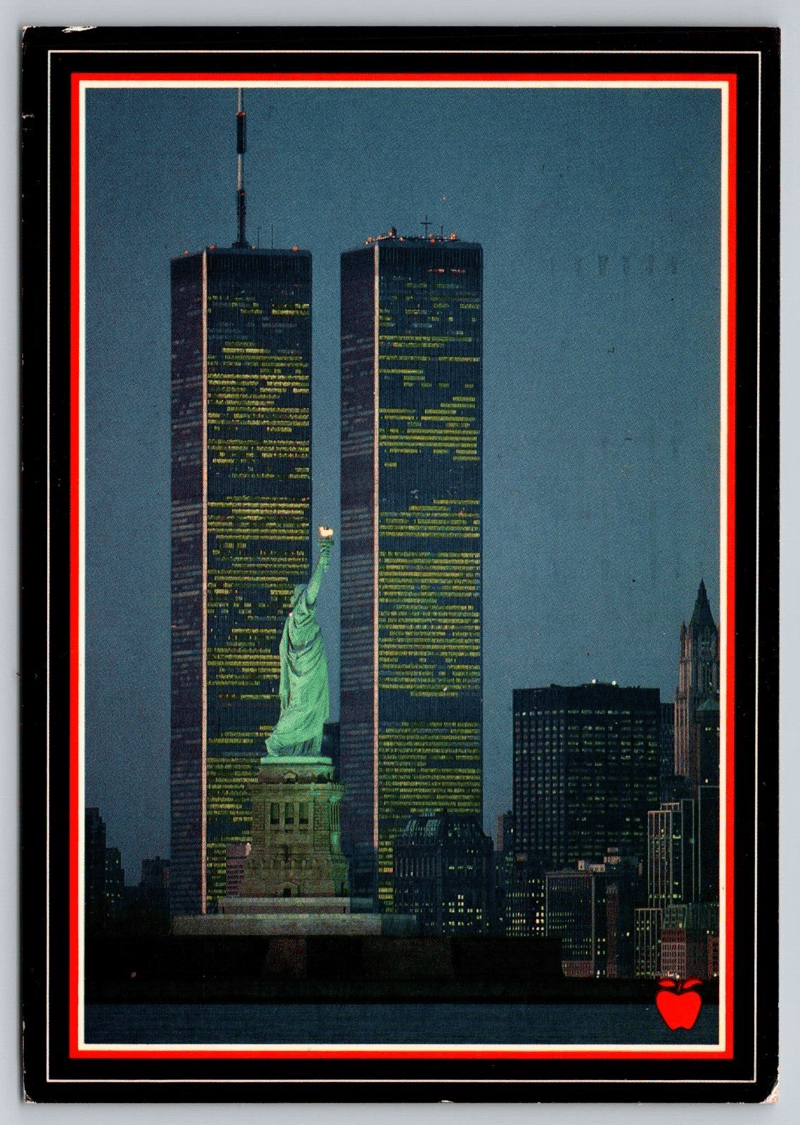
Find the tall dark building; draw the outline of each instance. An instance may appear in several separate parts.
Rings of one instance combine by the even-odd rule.
[[[613,848],[628,856],[646,857],[648,812],[657,803],[659,771],[659,733],[660,703],[658,689],[592,683],[573,687],[555,685],[545,688],[515,690],[513,694],[514,810],[518,850],[527,854],[529,862],[538,862],[550,868],[575,863],[580,859],[599,860]]]
[[[346,788],[342,811],[343,838],[351,850],[369,844],[377,854],[378,896],[387,909],[392,904],[392,844],[412,814],[445,806],[455,813],[482,813],[481,576],[482,248],[454,237],[402,237],[392,232],[342,255],[342,518],[341,775]]]
[[[693,795],[708,769],[708,761],[703,762],[703,720],[698,711],[709,699],[718,699],[720,686],[719,633],[712,615],[704,583],[701,581],[689,626],[682,625],[680,635],[680,654],[679,685],[675,694],[675,774],[687,778]]]
[[[293,585],[307,579],[310,565],[311,457],[311,256],[300,250],[257,250],[244,238],[244,193],[241,170],[244,136],[241,102],[237,117],[239,162],[238,237],[231,249],[213,247],[172,260],[172,573],[171,906],[174,914],[204,912],[225,892],[226,845],[243,840],[251,828],[246,783],[255,776],[266,736],[278,718],[279,640]]]
[[[478,816],[443,812],[435,814],[412,816],[394,843],[394,907],[397,912],[417,915],[422,934],[488,933],[493,922],[493,847],[491,838],[484,834]]]

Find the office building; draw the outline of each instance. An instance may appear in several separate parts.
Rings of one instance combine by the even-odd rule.
[[[719,884],[720,862],[720,791],[718,786],[708,786],[700,785],[697,791],[696,808],[697,834],[695,847],[697,900],[704,903],[719,903],[720,897]]]
[[[106,908],[109,916],[116,916],[122,911],[125,901],[125,879],[120,850],[115,847],[107,847],[105,854],[105,896]]]
[[[213,246],[172,260],[172,572],[171,909],[178,915],[210,910],[225,892],[227,844],[244,842],[251,827],[247,783],[255,777],[264,742],[278,717],[279,641],[293,585],[307,580],[310,567],[311,455],[311,257],[306,251],[254,249],[245,240],[242,170],[244,119],[240,98],[236,137],[239,156],[238,238],[230,249]]]
[[[141,878],[139,886],[141,901],[150,906],[165,911],[169,910],[170,860],[158,856],[142,859],[141,872]]]
[[[543,688],[513,690],[513,795],[517,850],[526,854],[530,863],[540,863],[550,870],[583,859],[598,860],[614,848],[624,855],[646,856],[648,813],[657,803],[659,772],[659,729],[660,705],[658,689],[592,683],[573,687],[554,685]]]
[[[529,864],[527,854],[517,850],[513,813],[509,811],[498,818],[497,847],[494,855],[495,909],[495,925],[497,932],[516,937],[545,936],[545,883],[544,872],[538,864]]]
[[[97,808],[89,807],[84,810],[84,853],[83,874],[84,916],[87,930],[90,934],[98,932],[112,919],[119,917],[125,904],[125,885],[120,850],[116,847],[107,845],[107,831],[105,822]]]
[[[634,911],[634,973],[635,977],[654,978],[660,976],[660,952],[663,911],[657,908],[645,907],[637,907]]]
[[[565,976],[582,977],[626,977],[634,974],[634,911],[640,895],[640,860],[613,852],[597,864],[580,859],[574,867],[546,873],[546,934],[550,937],[560,937],[562,944],[562,966]]]
[[[96,807],[85,808],[84,821],[84,901],[87,914],[93,911],[96,913],[104,911],[106,882],[106,824]]]
[[[685,979],[693,976],[708,980],[718,973],[718,954],[719,912],[716,903],[686,903],[673,906],[664,911],[661,939],[661,975]]]
[[[694,901],[697,893],[696,835],[696,803],[689,799],[676,802],[663,802],[659,809],[650,811],[648,815],[647,865],[648,879],[648,907],[664,910],[670,906]]]
[[[346,789],[342,812],[343,841],[351,855],[370,846],[377,856],[377,894],[385,910],[392,907],[392,845],[411,815],[446,806],[454,813],[480,815],[482,805],[481,572],[482,249],[452,236],[402,237],[395,230],[342,255],[342,464],[341,777]]]
[[[674,799],[672,791],[675,782],[674,771],[674,702],[661,702],[660,714],[661,718],[659,747],[660,799],[664,801]]]

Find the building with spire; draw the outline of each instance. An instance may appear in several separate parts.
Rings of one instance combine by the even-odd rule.
[[[480,245],[429,233],[402,237],[395,229],[341,256],[342,454],[341,775],[346,791],[342,806],[342,831],[346,847],[362,857],[368,846],[376,857],[377,893],[385,908],[392,909],[392,844],[412,815],[447,806],[453,813],[481,815],[482,804],[481,603],[482,513],[482,249]]]
[[[719,632],[712,615],[704,582],[701,580],[689,627],[682,623],[680,634],[679,684],[675,694],[674,721],[675,752],[674,771],[676,775],[687,779],[692,795],[696,795],[696,790],[709,772],[709,753],[713,757],[713,749],[709,750],[708,735],[703,733],[704,724],[701,708],[710,700],[719,699]]]
[[[226,847],[245,840],[251,828],[247,784],[255,775],[265,738],[278,718],[279,641],[293,585],[307,579],[310,564],[311,462],[311,256],[297,248],[261,251],[246,239],[244,173],[245,117],[240,90],[237,114],[237,237],[230,248],[214,246],[173,259],[171,267],[172,319],[172,699],[171,744],[171,903],[173,914],[205,913],[225,892]]]

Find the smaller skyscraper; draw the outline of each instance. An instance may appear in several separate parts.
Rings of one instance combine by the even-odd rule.
[[[378,897],[385,910],[392,910],[393,844],[411,816],[445,804],[456,813],[482,814],[481,572],[482,544],[482,247],[455,237],[400,235],[393,230],[341,255],[342,505],[341,777],[346,790],[342,806],[343,841],[349,854],[364,856],[366,846],[375,850]]]
[[[107,847],[105,854],[105,902],[108,915],[113,917],[121,913],[125,905],[125,879],[120,850],[115,847]]]
[[[673,906],[664,911],[661,939],[661,975],[682,979],[693,977],[708,979],[718,974],[718,909],[715,904],[692,903]]]
[[[634,911],[641,892],[641,866],[638,858],[613,854],[605,857],[603,863],[592,863],[580,859],[575,868],[546,873],[546,900],[547,936],[562,938],[562,967],[566,976],[587,977],[626,977],[634,974]]]
[[[140,889],[142,901],[148,905],[165,911],[169,909],[170,873],[170,860],[157,856],[150,858],[142,859]]]
[[[709,765],[707,759],[703,770],[701,748],[703,722],[699,709],[710,699],[719,699],[719,632],[712,615],[704,582],[701,581],[689,626],[681,625],[679,683],[675,696],[674,720],[675,730],[675,775],[687,777],[693,796]]]
[[[694,901],[697,893],[696,836],[696,805],[692,799],[675,802],[663,802],[659,809],[650,811],[648,815],[648,907],[663,909],[673,905]]]
[[[697,790],[696,811],[696,838],[695,851],[696,873],[696,897],[699,902],[719,904],[720,814],[719,786],[701,786]]]
[[[660,704],[658,689],[592,683],[574,687],[555,685],[546,688],[518,689],[513,692],[514,810],[518,851],[526,854],[530,864],[540,863],[551,869],[583,859],[598,861],[613,848],[626,855],[646,856],[648,811],[657,804],[659,777],[659,738]]]
[[[172,552],[171,905],[176,915],[213,911],[226,888],[226,845],[246,842],[250,827],[248,783],[256,774],[265,739],[279,718],[279,643],[293,585],[308,579],[311,541],[311,254],[297,249],[259,249],[245,238],[245,196],[243,180],[245,117],[240,94],[237,116],[237,239],[229,249],[215,245],[172,259]]]
[[[411,817],[394,844],[394,891],[395,913],[417,915],[421,934],[488,933],[492,922],[492,898],[493,850],[491,838],[485,835],[476,815],[443,812],[435,814],[420,814]]]
[[[527,854],[519,851],[516,846],[516,834],[512,812],[507,812],[498,818],[498,847],[494,855],[495,877],[495,920],[497,932],[514,937],[544,936],[546,931],[545,918],[545,882],[544,873],[537,864],[528,862]]]
[[[102,910],[105,896],[106,862],[105,856],[106,848],[106,825],[97,808],[86,808],[85,813],[84,858],[84,898],[87,916]]]
[[[674,702],[661,702],[661,723],[659,741],[660,797],[661,801],[674,799],[669,788],[674,780],[674,764],[675,756],[674,733]]]
[[[634,973],[635,977],[654,978],[660,976],[660,950],[663,913],[662,909],[647,907],[637,907],[634,912]]]
[[[110,920],[122,913],[125,897],[124,873],[121,862],[121,854],[118,848],[107,846],[107,836],[106,825],[97,808],[86,808],[85,813],[84,858],[84,898],[86,926],[90,934],[104,928]]]

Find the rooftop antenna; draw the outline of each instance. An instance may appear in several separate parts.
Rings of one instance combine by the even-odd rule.
[[[233,244],[233,248],[249,248],[245,235],[246,197],[244,186],[244,156],[246,149],[246,114],[244,110],[243,95],[243,88],[238,88],[237,112],[236,116],[237,132],[237,216],[238,238]]]
[[[425,229],[425,237],[428,238],[428,228],[433,225],[426,213],[425,219],[420,223]]]

